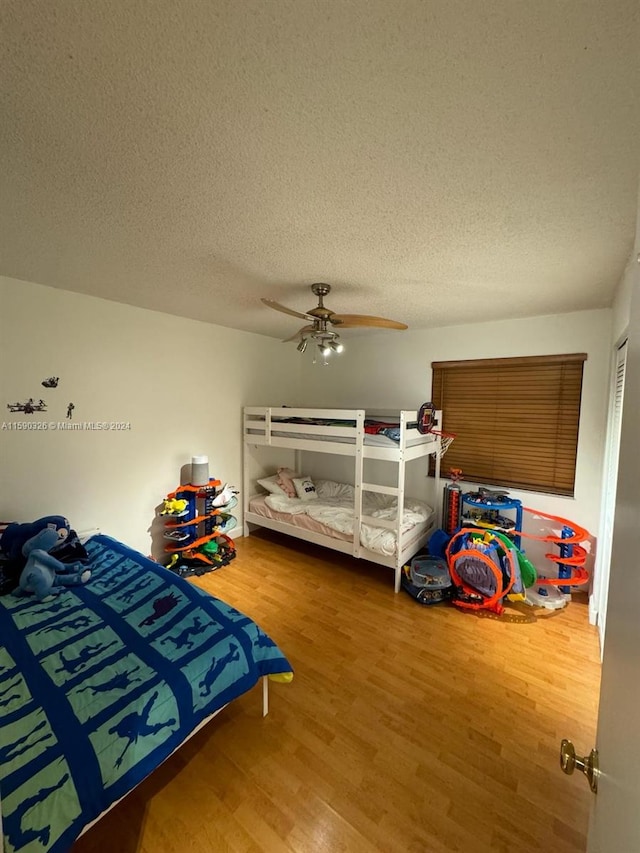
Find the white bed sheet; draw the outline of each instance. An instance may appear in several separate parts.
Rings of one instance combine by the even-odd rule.
[[[264,501],[273,511],[294,514],[304,513],[325,526],[346,535],[353,536],[355,520],[354,503],[354,486],[326,480],[315,481],[318,498],[314,500],[302,500],[277,494],[269,494]],[[363,522],[360,529],[360,544],[369,550],[389,556],[395,556],[397,546],[396,531]],[[365,491],[363,495],[362,514],[394,522],[397,518],[397,499],[391,496]],[[401,529],[403,534],[420,524],[425,522],[433,515],[434,509],[427,504],[414,498],[405,498]]]

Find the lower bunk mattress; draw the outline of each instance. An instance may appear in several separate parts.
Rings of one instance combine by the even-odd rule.
[[[5,851],[67,851],[80,832],[165,760],[201,723],[268,674],[285,681],[292,668],[282,651],[250,618],[116,540],[100,534],[86,543],[92,577],[85,586],[65,587],[59,595],[40,601],[6,595],[0,598],[0,790]]]
[[[326,480],[316,480],[315,485],[318,497],[314,500],[301,500],[273,494],[253,496],[249,503],[249,511],[266,519],[272,519],[286,523],[295,528],[316,532],[341,541],[353,541],[355,519],[353,486]],[[416,499],[406,498],[404,505],[401,533],[401,548],[405,548],[421,535],[427,525],[434,517],[434,509],[427,504]],[[397,552],[397,531],[363,522],[360,531],[360,544],[371,551],[386,556],[395,556]],[[397,517],[397,500],[379,493],[363,492],[363,514],[394,522]]]

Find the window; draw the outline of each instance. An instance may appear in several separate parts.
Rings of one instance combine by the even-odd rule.
[[[573,495],[574,487],[583,369],[586,353],[532,357],[441,362],[433,362],[432,400],[437,409],[443,409],[443,429],[457,436],[443,461],[443,473],[453,467],[462,469],[464,480],[563,495]]]

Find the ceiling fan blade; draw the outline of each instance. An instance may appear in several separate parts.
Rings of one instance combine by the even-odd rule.
[[[315,319],[310,315],[298,312],[269,299],[262,298],[261,301],[269,307],[284,313],[303,319],[312,321]]]
[[[304,333],[312,332],[314,329],[314,327],[310,325],[307,325],[298,330],[294,335],[288,338],[283,340],[282,342],[289,342],[300,339],[306,334]]]
[[[409,327],[405,324],[397,321],[379,317],[364,315],[359,315],[333,314],[328,320],[333,324],[342,328],[357,327],[374,327],[405,330]]]

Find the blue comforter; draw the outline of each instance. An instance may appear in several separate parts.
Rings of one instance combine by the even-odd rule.
[[[142,780],[177,747],[202,720],[254,685],[262,675],[291,672],[291,665],[271,639],[248,617],[113,539],[100,534],[87,542],[93,576],[86,586],[69,588],[44,602],[10,596],[0,597],[0,788],[6,851],[66,851],[83,827]]]

